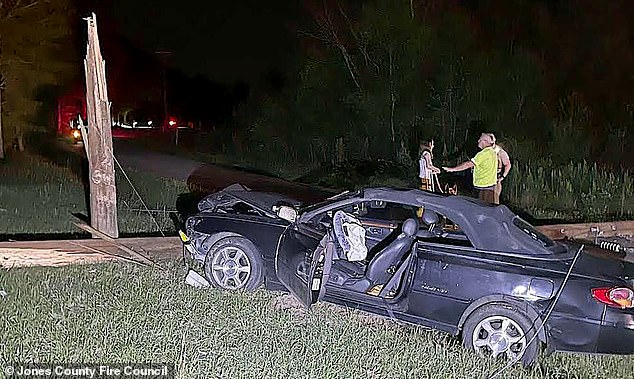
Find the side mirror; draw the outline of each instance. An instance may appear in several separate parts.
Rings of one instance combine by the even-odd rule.
[[[281,205],[283,206],[276,207],[275,211],[278,217],[279,217],[292,223],[296,221],[297,217],[297,211],[293,208],[285,205]]]

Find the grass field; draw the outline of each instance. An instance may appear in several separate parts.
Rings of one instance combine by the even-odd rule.
[[[481,358],[462,348],[457,340],[442,333],[371,317],[344,308],[318,304],[309,312],[281,307],[280,294],[262,290],[252,293],[232,293],[215,290],[199,290],[183,284],[183,270],[173,261],[164,272],[121,263],[72,266],[60,268],[28,268],[5,270],[0,275],[0,306],[0,362],[167,362],[176,364],[178,378],[484,378],[503,364]],[[632,378],[634,373],[633,357],[576,355],[557,353],[541,359],[538,366],[530,371],[515,367],[504,374],[502,378]]]
[[[0,165],[0,234],[21,234],[36,233],[41,234],[74,233],[79,231],[72,223],[79,221],[72,213],[88,215],[84,187],[78,176],[68,168],[43,161],[35,157],[26,155],[15,157]],[[174,230],[174,225],[170,220],[167,212],[157,212],[151,213],[156,217],[159,227],[154,222],[148,212],[137,210],[145,208],[130,185],[117,169],[117,203],[120,233],[156,232],[160,228],[167,231]],[[185,183],[170,179],[160,178],[150,174],[127,170],[126,172],[149,209],[165,211],[175,208],[175,202],[178,195],[187,191]]]
[[[590,221],[630,220],[634,218],[634,178],[631,172],[625,169],[617,170],[610,170],[588,162],[571,163],[561,166],[555,166],[545,161],[537,164],[517,164],[513,166],[509,180],[504,182],[504,193],[508,202],[512,205],[540,218],[557,218],[580,222]]]

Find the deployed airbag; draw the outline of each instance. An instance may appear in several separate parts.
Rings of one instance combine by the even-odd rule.
[[[368,251],[365,242],[365,230],[358,219],[351,215],[340,210],[334,214],[333,221],[333,229],[338,242],[342,249],[348,261],[361,261],[366,259]]]

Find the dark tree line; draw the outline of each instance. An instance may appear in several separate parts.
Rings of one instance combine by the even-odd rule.
[[[250,110],[246,131],[249,149],[246,153],[310,164],[360,157],[386,158],[403,162],[415,157],[418,143],[423,137],[435,137],[444,160],[457,159],[474,151],[478,133],[482,131],[494,131],[516,156],[528,159],[544,157],[559,161],[587,159],[618,163],[627,158],[632,120],[632,75],[627,71],[632,65],[632,29],[628,23],[634,11],[627,1],[616,1],[606,4],[582,0],[557,1],[499,0],[473,2],[455,1],[343,1],[315,0],[306,3],[307,21],[295,31],[302,47],[300,67],[281,95],[264,97],[256,112]]]
[[[75,67],[78,58],[76,49],[73,43],[73,30],[72,26],[76,13],[71,0],[48,1],[44,0],[2,0],[0,4],[0,74],[2,78],[1,119],[3,147],[15,144],[20,150],[24,150],[25,138],[38,123],[38,119],[47,118],[50,113],[42,110],[45,105],[50,112],[54,110],[53,101],[60,88],[68,84],[78,73]]]
[[[437,140],[437,153],[448,161],[472,154],[478,134],[483,130],[495,132],[514,156],[531,159],[537,156],[559,161],[586,159],[614,163],[631,161],[628,146],[633,142],[630,131],[634,120],[633,77],[629,68],[634,67],[633,28],[628,21],[634,17],[634,7],[627,1],[560,0],[556,1],[522,0],[306,0],[303,15],[289,20],[287,27],[295,39],[285,54],[295,60],[266,74],[257,85],[219,85],[200,77],[188,77],[164,66],[152,51],[145,51],[116,37],[116,24],[105,15],[99,18],[101,32],[106,33],[103,44],[114,108],[131,109],[162,103],[162,74],[167,74],[169,101],[174,110],[188,118],[225,126],[226,146],[234,146],[244,155],[288,162],[312,164],[362,157],[407,161],[416,157],[419,140],[431,136]],[[70,0],[0,0],[0,105],[3,145],[22,144],[30,130],[45,128],[54,112],[55,98],[72,84],[82,80],[82,16],[88,5]]]

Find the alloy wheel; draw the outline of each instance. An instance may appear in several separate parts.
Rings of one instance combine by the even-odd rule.
[[[517,322],[510,318],[505,316],[491,316],[484,319],[477,324],[472,335],[472,343],[475,350],[479,353],[485,355],[490,355],[495,358],[503,356],[510,360],[518,358],[518,355],[523,354],[527,344],[526,333]]]
[[[248,257],[242,249],[232,246],[226,246],[216,253],[213,258],[211,267],[214,281],[222,288],[232,290],[243,288],[249,279],[252,271],[251,263]]]

